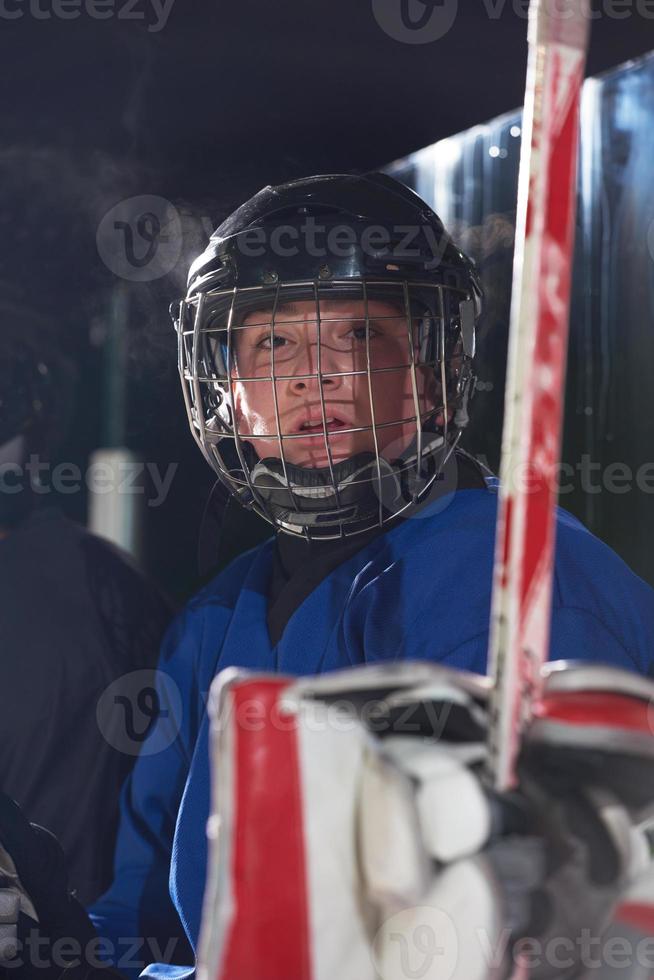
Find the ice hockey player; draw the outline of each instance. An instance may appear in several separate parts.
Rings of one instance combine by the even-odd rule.
[[[101,935],[142,934],[141,922],[159,916],[157,936],[174,910],[163,899],[170,875],[171,898],[192,943],[198,939],[206,858],[203,829],[209,805],[206,697],[213,677],[228,665],[293,674],[314,674],[358,664],[422,659],[485,673],[497,496],[491,483],[471,458],[457,451],[472,388],[475,322],[481,311],[481,289],[475,268],[447,236],[440,220],[421,199],[388,176],[318,176],[264,189],[224,221],[190,269],[186,299],[175,309],[186,403],[193,433],[208,461],[239,500],[267,518],[278,533],[265,544],[239,558],[191,602],[165,640],[160,666],[181,696],[178,736],[164,752],[140,758],[124,797],[114,885],[93,911]],[[594,660],[646,673],[651,669],[654,632],[654,594],[616,555],[567,514],[559,512],[551,653],[555,660]],[[162,904],[152,905],[156,882]]]
[[[142,753],[124,793],[113,886],[91,911],[97,931],[118,950],[125,937],[174,937],[180,920],[194,949],[198,940],[207,857],[204,829],[209,811],[208,692],[215,674],[229,666],[295,675],[317,674],[355,665],[424,661],[485,673],[497,498],[493,480],[459,445],[474,384],[475,325],[481,313],[482,293],[476,270],[447,235],[438,217],[420,198],[383,174],[363,177],[319,176],[264,189],[223,222],[190,270],[187,295],[174,309],[185,401],[193,435],[221,481],[242,503],[268,520],[277,534],[235,561],[190,602],[166,636],[159,664],[165,680],[158,696],[167,709],[151,736],[162,750]],[[654,633],[654,592],[572,516],[559,512],[550,656],[555,659],[597,661],[646,675],[651,670]],[[141,944],[130,965],[116,960],[118,971],[133,974],[156,957]],[[169,968],[152,964],[147,976],[165,975]]]

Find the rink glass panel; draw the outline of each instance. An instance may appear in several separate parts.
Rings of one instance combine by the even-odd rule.
[[[585,82],[582,104],[576,241],[564,423],[560,503],[617,551],[644,578],[654,585],[654,319],[654,54]],[[417,191],[438,213],[457,240],[478,261],[486,294],[486,306],[478,337],[478,385],[465,445],[498,470],[500,449],[512,270],[513,234],[520,146],[521,113],[514,112],[442,141],[388,166],[387,170]]]

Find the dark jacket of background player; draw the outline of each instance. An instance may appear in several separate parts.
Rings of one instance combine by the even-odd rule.
[[[20,803],[29,819],[56,833],[68,858],[70,883],[83,903],[92,902],[111,882],[119,793],[155,710],[150,675],[133,672],[155,667],[159,645],[171,614],[167,603],[120,551],[63,516],[56,508],[41,505],[53,497],[38,494],[30,478],[20,476],[22,464],[34,453],[42,459],[51,447],[54,431],[61,422],[57,392],[57,356],[39,344],[3,337],[0,343],[0,651],[0,788]]]

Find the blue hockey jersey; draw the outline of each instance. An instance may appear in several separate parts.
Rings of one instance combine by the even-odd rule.
[[[490,490],[469,489],[447,496],[378,537],[330,573],[294,611],[277,646],[272,647],[266,623],[267,593],[274,543],[272,539],[237,559],[188,604],[166,635],[160,659],[160,698],[164,709],[124,790],[113,885],[92,911],[95,924],[119,970],[134,977],[145,963],[148,975],[174,977],[192,972],[158,964],[157,946],[135,938],[174,936],[179,917],[193,949],[198,939],[207,854],[205,832],[210,796],[206,699],[213,677],[231,665],[297,675],[315,673],[366,663],[404,659],[425,659],[485,673],[497,498]],[[645,673],[651,672],[654,653],[654,591],[628,569],[621,559],[566,512],[557,512],[557,539],[550,657],[599,661]]]

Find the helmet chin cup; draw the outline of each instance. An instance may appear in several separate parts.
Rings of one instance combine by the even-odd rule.
[[[394,517],[431,497],[430,492],[438,482],[442,468],[451,453],[444,453],[445,444],[443,436],[425,433],[427,445],[423,450],[419,468],[415,438],[400,458],[390,461],[371,452],[362,452],[329,467],[306,468],[271,457],[260,460],[252,468],[250,478],[253,493],[259,504],[273,516],[275,525],[287,532],[316,538],[354,535],[388,522]]]
[[[378,523],[385,496],[394,499],[400,492],[399,478],[393,466],[381,458],[378,465],[375,453],[364,452],[329,467],[311,469],[288,463],[284,465],[280,458],[267,458],[256,464],[251,475],[252,484],[282,529],[303,535],[307,532],[316,532],[312,536],[340,536],[340,528],[347,529],[352,533],[373,527]]]

